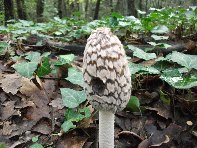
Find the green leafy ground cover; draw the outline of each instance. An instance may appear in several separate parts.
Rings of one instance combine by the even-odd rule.
[[[71,49],[70,53],[59,55],[44,44],[49,40],[55,42],[65,42],[71,45],[85,43],[92,30],[99,27],[110,27],[115,34],[119,37],[124,44],[125,50],[133,54],[128,56],[129,66],[132,76],[132,84],[133,88],[131,98],[127,106],[126,110],[116,115],[116,130],[120,131],[116,142],[116,146],[135,147],[147,140],[149,146],[158,145],[180,146],[182,144],[189,144],[191,148],[195,143],[197,129],[196,124],[197,109],[196,106],[197,101],[196,97],[197,87],[197,56],[192,52],[172,51],[165,55],[161,52],[154,52],[157,47],[166,50],[173,46],[171,42],[173,33],[176,39],[178,33],[181,33],[182,37],[195,33],[197,29],[197,7],[191,7],[187,9],[179,8],[153,9],[151,13],[140,19],[135,18],[131,16],[126,17],[114,12],[108,17],[90,22],[83,20],[78,20],[71,18],[62,20],[56,17],[48,23],[36,23],[24,20],[14,21],[6,27],[0,26],[1,41],[0,44],[0,69],[1,73],[0,78],[1,95],[3,99],[0,101],[1,109],[0,125],[3,129],[0,133],[4,137],[2,141],[7,146],[11,146],[18,142],[17,146],[45,147],[49,146],[56,147],[69,144],[65,143],[65,139],[70,140],[66,135],[75,136],[73,142],[79,147],[80,144],[84,145],[90,142],[95,142],[95,138],[96,122],[96,113],[92,107],[88,104],[83,88],[83,81],[81,69],[82,62],[81,57],[73,54]],[[133,41],[137,42],[141,44],[151,45],[151,48],[142,48],[132,45]],[[26,134],[24,129],[19,129],[26,124],[28,125],[29,135]],[[189,140],[177,138],[176,133],[179,136],[186,136]],[[83,137],[81,142],[76,142],[80,136]],[[148,41],[144,40],[140,42],[142,38],[149,38]],[[138,140],[134,142],[129,140],[133,138]],[[158,136],[162,137],[156,140],[153,138]],[[194,38],[195,45],[194,50],[196,50],[196,41]],[[123,138],[127,135],[132,138]],[[182,30],[176,31],[180,26]],[[30,38],[33,34],[36,38]],[[80,129],[84,134],[80,135]],[[123,131],[130,131],[127,134]],[[39,135],[39,139],[35,138]],[[21,140],[21,137],[26,139]]]

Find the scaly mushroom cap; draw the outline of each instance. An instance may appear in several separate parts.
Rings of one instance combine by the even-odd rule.
[[[121,43],[117,36],[113,35],[109,28],[99,28],[92,32],[92,33],[88,39],[84,53],[83,63],[83,67],[84,87],[87,97],[87,98],[96,110],[110,111],[114,113],[118,110],[119,111],[125,108],[129,100],[131,92],[131,77],[126,57],[125,52]]]

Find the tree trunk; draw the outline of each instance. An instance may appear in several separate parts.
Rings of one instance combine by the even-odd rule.
[[[116,4],[115,10],[116,12],[120,12],[120,5],[122,1],[120,0],[118,0]]]
[[[100,4],[101,0],[97,0],[95,10],[94,16],[94,20],[98,19],[99,14]]]
[[[62,18],[66,16],[66,10],[65,12],[66,8],[66,5],[64,0],[58,0],[58,15],[61,19]]]
[[[143,10],[143,6],[142,8],[143,3],[142,5],[142,0],[139,0],[139,8],[142,12]]]
[[[137,17],[137,13],[135,5],[135,0],[127,0],[128,6],[128,14],[129,16],[132,15],[136,17]]]
[[[110,4],[111,14],[113,11],[113,0],[110,0]]]
[[[11,0],[4,0],[4,5],[5,19],[5,24],[7,24],[7,21],[13,19],[14,19],[14,14],[13,5],[13,1]]]
[[[194,6],[196,6],[197,5],[197,1],[196,0],[192,0],[193,7]]]
[[[79,11],[80,10],[79,1],[80,0],[75,0],[75,5],[74,3],[75,9],[75,11]]]
[[[16,0],[17,10],[18,18],[21,19],[25,20],[26,18],[26,13],[25,9],[24,0]]]
[[[44,0],[37,0],[37,6],[36,10],[37,16],[37,21],[40,22],[41,22],[43,18],[44,6]]]
[[[142,5],[143,7],[142,0],[139,0],[138,5],[138,9],[142,11],[144,11]],[[138,14],[138,15],[141,19],[142,15],[142,14]]]
[[[148,0],[146,0],[145,5],[145,10],[147,14],[148,11]]]
[[[89,0],[85,0],[85,15],[86,19],[88,16],[88,12],[89,4]]]

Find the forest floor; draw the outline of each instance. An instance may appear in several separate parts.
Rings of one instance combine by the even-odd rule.
[[[81,106],[87,106],[91,112],[91,116],[79,122],[75,123],[77,127],[65,133],[62,131],[61,126],[65,119],[64,113],[67,109],[63,104],[60,89],[65,87],[81,89],[67,80],[62,75],[68,72],[66,68],[61,71],[59,77],[53,74],[48,75],[40,78],[35,78],[31,80],[18,74],[12,66],[14,64],[13,60],[5,56],[0,59],[0,148],[14,148],[36,147],[73,148],[82,148],[96,147],[97,143],[98,125],[98,111],[97,113],[86,100]],[[133,147],[144,148],[148,147],[175,148],[197,148],[197,88],[193,87],[190,91],[178,90],[173,88],[159,79],[157,75],[139,75],[135,77],[139,82],[140,86],[136,86],[136,81],[133,85],[132,95],[140,99],[141,112],[132,112],[128,109],[116,113],[115,120],[115,147],[120,148],[129,148]],[[19,55],[31,50],[42,52],[50,49],[45,46],[38,47],[26,44],[22,48],[18,48],[17,44],[12,44],[12,50]],[[83,51],[75,52],[76,57],[73,65],[80,69],[82,65],[82,55]],[[144,62],[136,58],[131,58],[130,61],[138,63]],[[51,57],[55,57],[57,53],[54,49],[51,52]],[[194,101],[188,100],[186,98],[193,98]],[[162,96],[161,91],[166,93]],[[67,51],[67,53],[72,53],[72,51]],[[162,98],[168,102],[163,101]],[[147,62],[143,64],[149,64]]]

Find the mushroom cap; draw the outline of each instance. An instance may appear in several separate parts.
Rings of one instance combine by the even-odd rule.
[[[125,52],[121,43],[117,36],[113,35],[109,28],[99,28],[94,30],[88,39],[84,52],[83,65],[84,88],[87,98],[94,108],[98,110],[109,111],[115,113],[116,111],[120,111],[125,108],[130,98],[131,92],[131,76]]]

